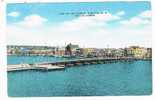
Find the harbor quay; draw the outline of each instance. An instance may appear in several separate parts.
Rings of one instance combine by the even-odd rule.
[[[63,69],[70,66],[84,65],[99,64],[116,62],[121,61],[126,61],[145,60],[152,60],[152,48],[148,48],[137,46],[132,46],[124,48],[82,48],[78,46],[80,45],[70,44],[60,47],[48,46],[29,46],[11,45],[7,46],[7,54],[10,56],[48,56],[64,58],[66,59],[62,61],[56,61],[52,62],[52,61],[47,62],[43,62],[28,64],[22,64],[24,63],[13,65],[8,65],[7,70],[7,71],[11,71],[30,70],[52,70]]]
[[[143,59],[139,58],[127,57],[115,58],[117,57],[113,58],[115,57],[107,58],[100,57],[98,58],[90,58],[80,59],[68,60],[64,61],[48,62],[37,63],[31,64],[22,64],[8,65],[7,70],[8,72],[15,71],[31,70],[39,70],[43,71],[56,70],[64,69],[68,67],[71,67],[83,65],[101,64],[110,63],[114,63],[120,61],[129,61],[144,60],[152,60],[148,58]]]
[[[144,58],[152,58],[152,48],[149,48],[137,46],[131,46],[123,48],[108,48],[110,47],[104,48],[83,48],[78,45],[69,43],[71,44],[61,46],[36,46],[30,45],[32,46],[26,45],[8,45],[7,48],[7,55],[22,56],[45,56],[62,57],[69,58],[73,57],[78,58],[85,58],[102,57],[127,57]]]

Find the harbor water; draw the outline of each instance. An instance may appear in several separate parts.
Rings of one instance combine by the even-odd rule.
[[[64,70],[44,71],[38,71],[32,70],[24,71],[8,72],[8,95],[12,97],[30,97],[35,96],[33,97],[44,96],[106,96],[127,95],[150,95],[152,92],[152,61],[143,61],[141,60],[139,61],[121,62],[102,64],[84,65],[65,68]],[[41,62],[68,60],[65,58],[53,57],[31,56],[8,56],[8,64],[32,63]]]

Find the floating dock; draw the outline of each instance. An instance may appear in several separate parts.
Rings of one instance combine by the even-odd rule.
[[[44,70],[42,71],[48,70],[52,70],[63,69],[66,67],[64,66],[58,66],[47,64],[18,64],[14,65],[8,65],[7,70],[9,72],[14,71],[18,71],[31,70]]]
[[[100,57],[96,58],[85,58],[81,59],[69,60],[62,61],[50,62],[37,63],[33,64],[23,64],[9,65],[7,66],[7,70],[8,72],[13,71],[31,70],[49,70],[64,69],[66,67],[75,66],[86,65],[97,64],[112,63],[119,61],[128,61],[143,60],[152,60],[150,59],[145,59],[137,58],[129,57],[125,57],[119,58],[117,57],[113,58],[115,57],[107,58]]]

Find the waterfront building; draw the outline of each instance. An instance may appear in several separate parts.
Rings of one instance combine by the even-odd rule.
[[[93,57],[91,56],[95,55],[95,48],[81,48],[81,52],[84,57]]]
[[[103,57],[105,53],[103,49],[96,49],[95,52],[96,53],[95,56],[98,57]]]
[[[65,49],[65,55],[72,56],[76,56],[80,51],[80,49],[78,45],[74,45],[70,43],[70,44],[67,45]]]
[[[124,51],[124,56],[127,57],[134,57],[134,55],[132,51],[132,48],[125,48]]]
[[[59,47],[41,46],[15,46],[17,45],[11,46],[7,46],[7,54],[10,55],[42,55],[51,56],[68,57],[72,56],[77,57],[128,57],[145,58],[151,58],[152,56],[152,50],[151,48],[147,48],[136,46],[131,46],[127,48],[117,48],[119,49],[113,48],[106,48],[102,49],[96,48],[81,48],[77,45],[74,45],[70,43],[65,47],[66,46]]]
[[[20,54],[23,55],[29,55],[31,50],[28,48],[24,48],[22,47],[18,50],[20,50]]]
[[[57,56],[60,56],[61,57],[65,55],[65,47],[59,47],[57,51]]]
[[[114,53],[114,57],[124,57],[125,55],[125,50],[121,48],[117,49],[116,49]]]
[[[32,55],[40,55],[49,56],[53,56],[53,51],[48,49],[49,50],[31,50],[29,54]]]
[[[20,46],[13,45],[9,46],[11,45],[7,46],[7,51],[8,55],[53,55],[54,47],[46,46],[22,46],[18,45]]]
[[[152,58],[152,48],[147,48],[147,51],[146,58]]]
[[[111,48],[105,48],[105,56],[108,57],[113,57],[115,52],[115,49]]]
[[[131,48],[133,56],[139,58],[144,58],[147,53],[147,49],[143,47],[135,46],[134,46],[129,47]]]

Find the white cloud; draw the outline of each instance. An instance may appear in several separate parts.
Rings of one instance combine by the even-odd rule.
[[[119,16],[125,15],[125,12],[124,11],[120,11],[116,14]]]
[[[39,45],[54,45],[52,46],[61,45],[65,45],[65,43],[69,43],[71,42],[77,44],[79,44],[82,48],[83,46],[88,47],[95,47],[102,48],[107,46],[108,43],[111,47],[124,47],[130,45],[136,45],[147,46],[145,47],[151,46],[151,25],[146,23],[150,23],[146,21],[145,23],[147,25],[142,28],[134,28],[125,26],[124,24],[119,26],[116,28],[107,28],[106,24],[107,25],[109,21],[119,20],[121,18],[120,17],[110,14],[106,15],[102,14],[104,15],[99,15],[88,17],[89,16],[81,17],[68,21],[66,21],[57,25],[50,26],[46,27],[38,28],[34,30],[15,25],[8,25],[7,31],[8,35],[7,38],[7,42],[8,44],[12,44]],[[141,19],[137,19],[135,18],[131,20],[130,25],[132,21],[132,24],[138,24],[134,22],[143,23],[144,23]],[[46,20],[42,21],[45,22]],[[127,23],[129,22],[124,22]]]
[[[18,12],[12,12],[8,13],[8,16],[15,17],[21,16],[20,15],[20,13]]]
[[[23,21],[22,21],[18,23],[15,23],[20,26],[18,27],[22,26],[23,27],[27,27],[31,28],[32,26],[32,28],[37,27],[39,27],[43,25],[43,24],[48,20],[36,14],[31,15],[27,16],[26,16]]]
[[[145,11],[136,16],[131,18],[128,20],[124,20],[120,21],[120,23],[129,27],[131,27],[135,28],[150,24],[151,24],[151,11],[147,10],[148,11]]]
[[[143,18],[151,18],[152,14],[151,10],[147,10],[147,11],[142,12],[139,16]]]
[[[124,20],[120,21],[120,23],[129,27],[131,27],[135,28],[140,27],[144,25],[150,24],[151,22],[151,21],[147,19],[143,19],[139,17],[134,17],[128,20]]]

